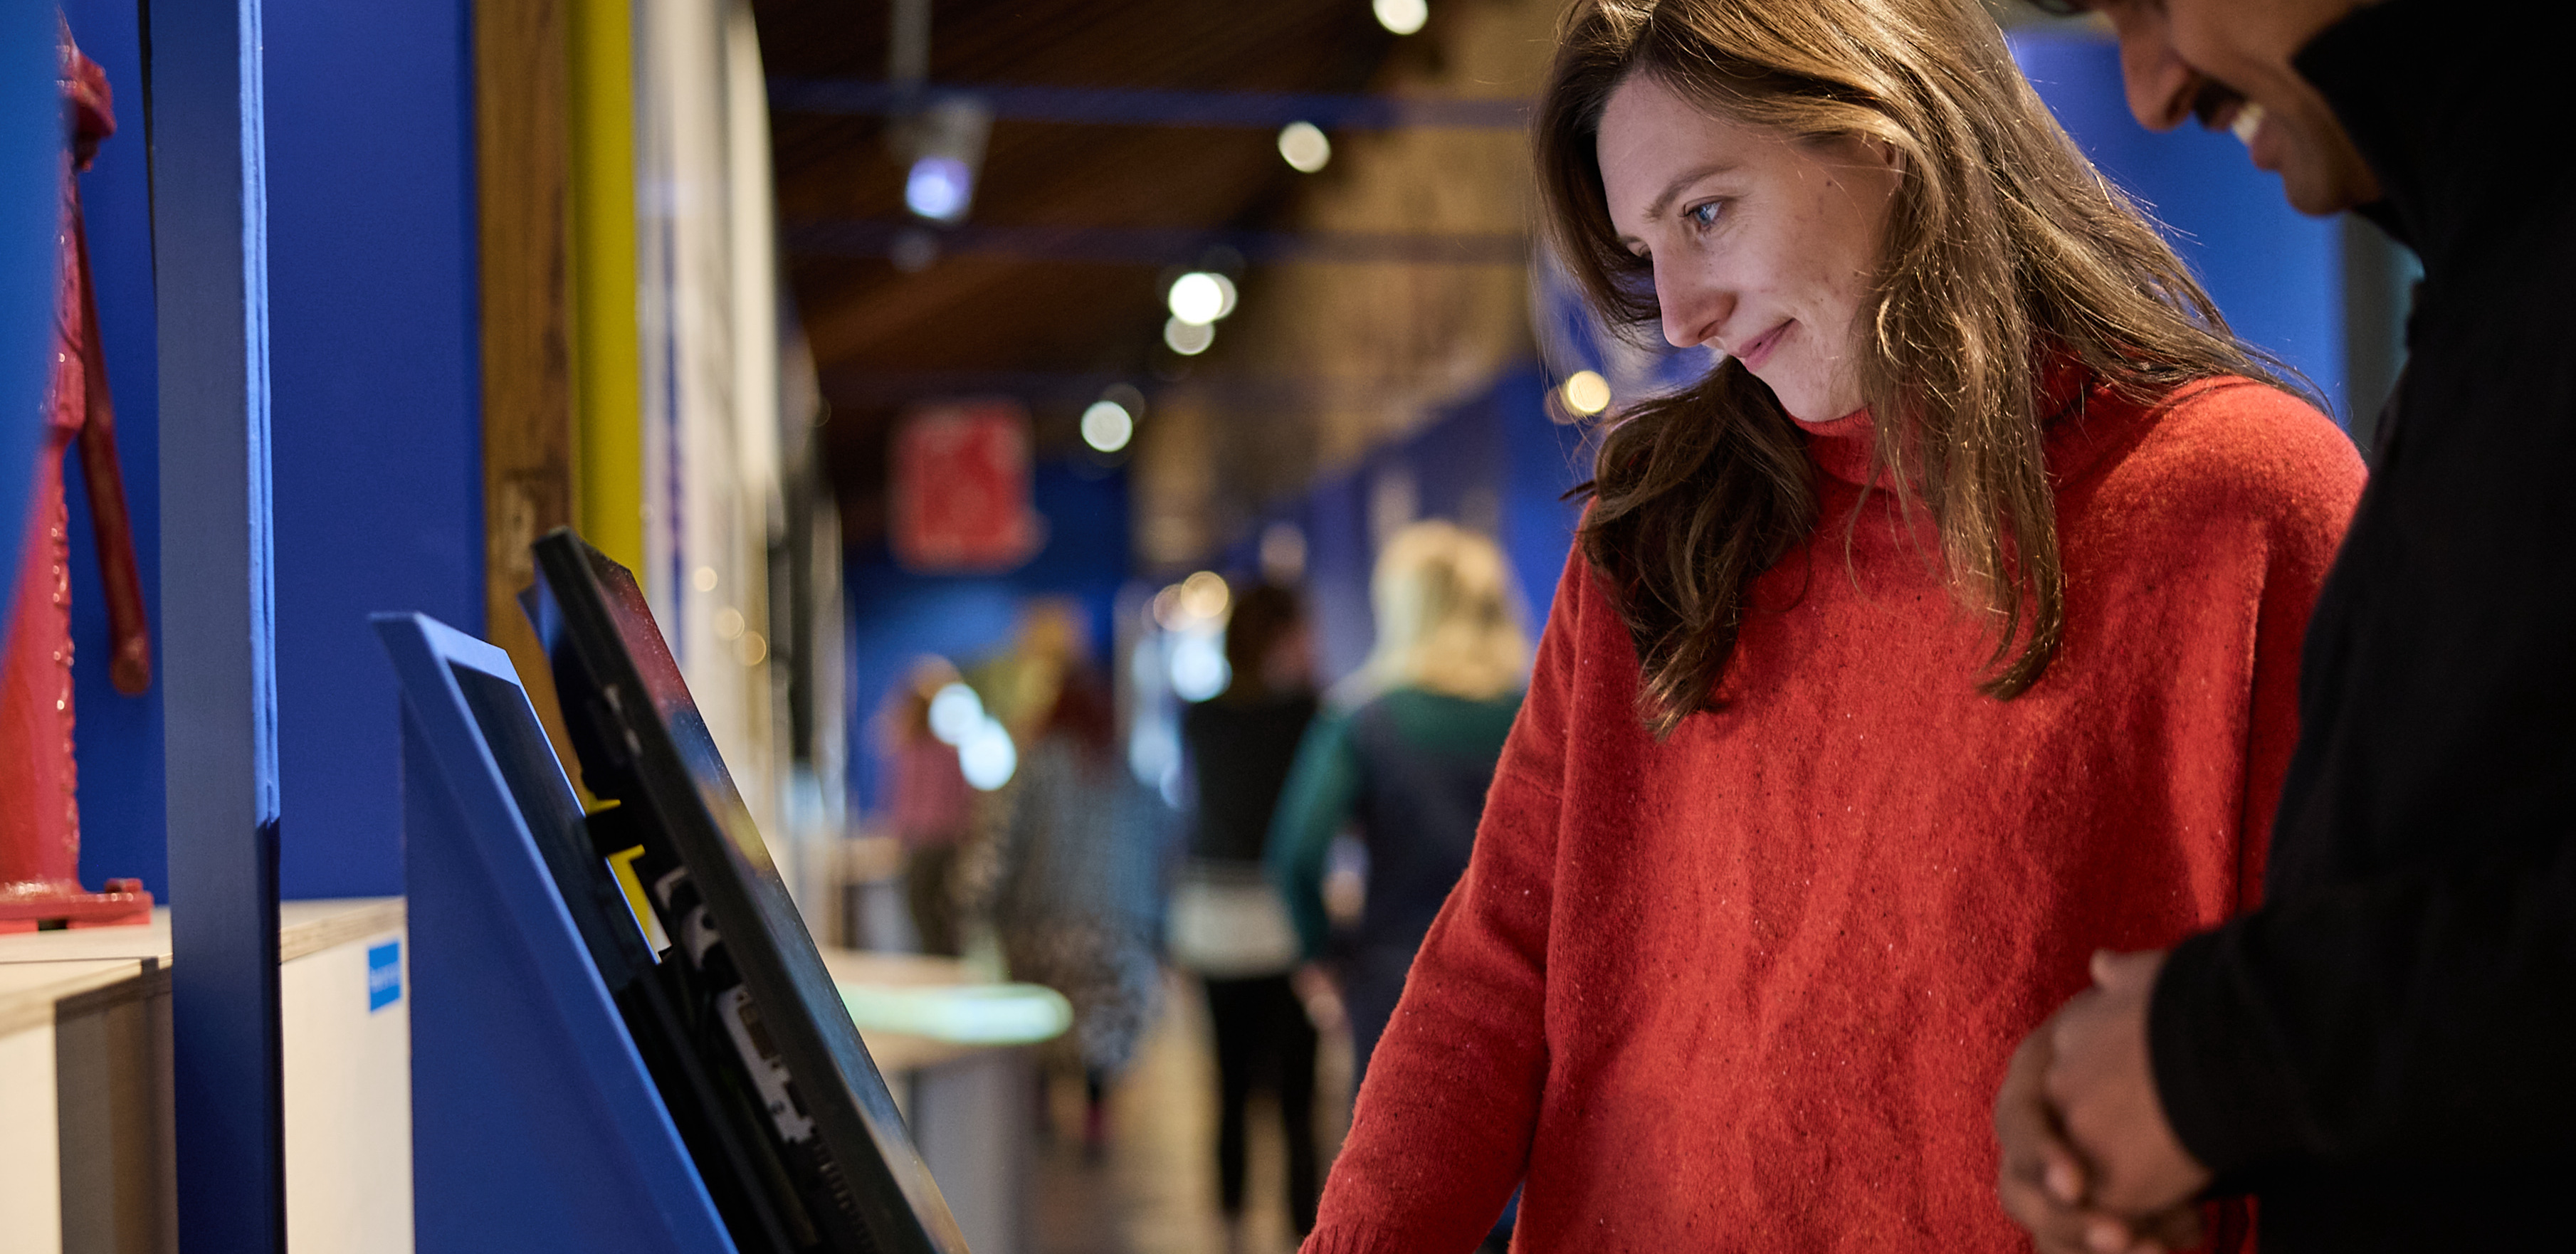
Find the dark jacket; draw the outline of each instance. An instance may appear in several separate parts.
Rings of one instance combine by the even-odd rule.
[[[2175,950],[2155,991],[2149,1021],[2156,1082],[2177,1134],[2232,1189],[2258,1193],[2265,1251],[2540,1248],[2570,1241],[2564,1200],[2576,1159],[2576,316],[2576,165],[2565,152],[2576,109],[2555,38],[2559,5],[2393,0],[2358,11],[2304,48],[2295,65],[2326,97],[2381,181],[2386,200],[2365,211],[2418,252],[2426,271],[2408,331],[2410,361],[2386,418],[2374,476],[2312,618],[2304,650],[2299,744],[2273,832],[2265,906]]]
[[[1468,866],[1486,796],[1522,699],[1518,691],[1479,701],[1403,686],[1381,694],[1354,711],[1320,717],[1309,733],[1278,805],[1269,854],[1271,874],[1285,896],[1310,956],[1322,957],[1331,941],[1322,892],[1330,842],[1346,824],[1355,826],[1368,855],[1364,904],[1355,934],[1337,949],[1358,1070],[1362,1072],[1403,991],[1408,970],[1430,926]]]
[[[1232,702],[1222,698],[1183,707],[1181,735],[1196,778],[1196,803],[1190,850],[1194,857],[1257,864],[1264,856],[1272,815],[1319,701],[1310,693],[1294,693],[1254,701]]]

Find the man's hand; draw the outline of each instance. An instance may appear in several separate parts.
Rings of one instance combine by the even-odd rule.
[[[2164,951],[2119,955],[2097,952],[2091,964],[2097,985],[2069,1002],[2043,1030],[2049,1036],[2049,1058],[2040,1084],[2068,1142],[2091,1169],[2086,1201],[2101,1212],[2138,1220],[2125,1235],[2098,1223],[2088,1239],[2095,1250],[2124,1248],[2123,1235],[2145,1236],[2161,1229],[2210,1182],[2210,1173],[2181,1145],[2165,1115],[2154,1085],[2147,1036],[2147,1004],[2165,957]]]
[[[2155,1096],[2145,1037],[2145,1005],[2163,954],[2119,955],[2097,954],[2093,969],[2100,986],[2081,995],[2030,1036],[2015,1054],[1998,1097],[1995,1122],[2002,1154],[1999,1196],[2008,1214],[2031,1231],[2042,1254],[2143,1254],[2191,1247],[2201,1240],[2200,1212],[2191,1199],[2208,1183],[2208,1174],[2176,1140]]]
[[[2052,1021],[2031,1034],[2016,1051],[1998,1095],[1994,1119],[2001,1155],[1998,1195],[2007,1214],[2031,1232],[2041,1254],[2085,1254],[2088,1221],[2099,1217],[2081,1208],[2088,1177],[2083,1165],[2060,1133],[2057,1118],[2043,1091],[2043,1079],[2051,1063]]]

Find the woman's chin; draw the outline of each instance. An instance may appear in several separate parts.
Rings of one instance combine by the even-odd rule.
[[[1808,425],[1824,425],[1845,417],[1851,412],[1851,407],[1845,407],[1832,398],[1809,392],[1801,394],[1785,393],[1775,389],[1775,394],[1785,411],[1797,422]]]
[[[1843,389],[1803,386],[1793,381],[1775,382],[1764,378],[1781,407],[1797,422],[1808,425],[1825,425],[1846,417],[1863,407],[1859,400],[1843,394]]]

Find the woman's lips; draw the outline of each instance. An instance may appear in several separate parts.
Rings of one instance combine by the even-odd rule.
[[[1747,342],[1733,355],[1750,371],[1758,371],[1794,320],[1781,324]]]

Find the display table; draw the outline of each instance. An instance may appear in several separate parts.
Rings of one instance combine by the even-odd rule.
[[[997,985],[976,978],[965,964],[953,959],[825,947],[820,953],[891,1090],[902,1108],[917,1145],[974,1254],[1017,1254],[1027,1248],[1037,1073],[1031,1046],[1063,1032],[1071,1012],[1058,994],[1024,985]]]
[[[174,1249],[168,908],[150,925],[0,936],[0,1217],[0,1254]],[[409,1046],[404,902],[398,898],[283,903],[280,933],[288,1230],[296,1254],[409,1250],[411,1229]],[[1026,1249],[1036,1071],[1029,1045],[1061,1032],[1069,1015],[1052,992],[978,981],[956,960],[825,948],[822,954],[975,1254],[1013,1254]],[[874,1027],[892,1016],[919,1030]]]
[[[148,926],[0,935],[0,1216],[0,1252],[153,1251],[174,1249],[170,1016],[171,923],[165,906]],[[280,933],[288,1235],[297,1251],[407,1250],[410,1227],[408,1048],[400,898],[284,902]]]

